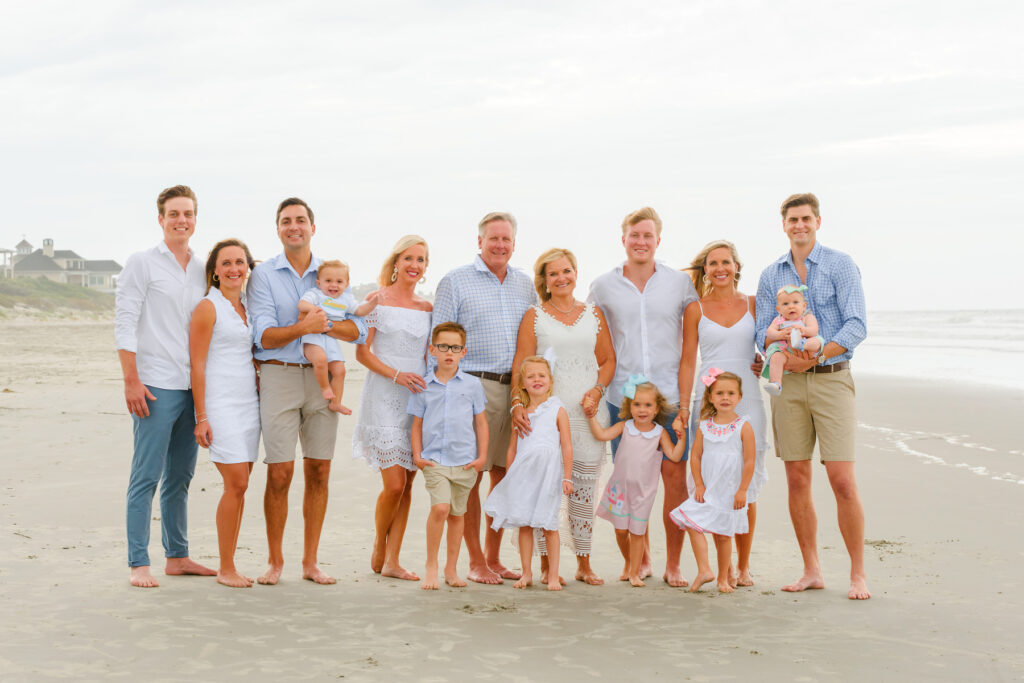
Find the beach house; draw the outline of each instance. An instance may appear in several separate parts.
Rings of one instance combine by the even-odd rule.
[[[4,277],[44,277],[52,281],[112,292],[116,285],[116,278],[123,268],[115,261],[107,259],[95,260],[86,259],[72,250],[55,250],[53,240],[45,237],[42,248],[35,248],[25,239],[17,244],[9,261],[5,257],[3,268],[0,274]],[[11,250],[3,250],[7,256]]]

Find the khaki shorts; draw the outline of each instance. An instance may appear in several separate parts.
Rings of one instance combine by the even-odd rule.
[[[337,434],[338,414],[328,409],[328,401],[323,397],[312,368],[302,368],[264,364],[260,365],[260,405],[261,425],[266,456],[264,462],[270,464],[295,461],[297,440],[301,442],[303,457],[312,459],[329,460],[333,458]]]
[[[478,474],[474,468],[465,469],[461,466],[453,467],[436,464],[432,467],[428,465],[422,469],[426,488],[430,496],[432,506],[440,504],[446,504],[450,505],[449,514],[453,516],[461,516],[465,514],[467,506],[467,501],[471,490],[476,483]]]
[[[775,454],[784,461],[796,461],[811,460],[816,439],[822,462],[855,460],[856,407],[854,381],[849,369],[833,373],[790,373],[783,378],[781,395],[771,399]]]
[[[496,381],[480,378],[484,390],[486,401],[485,416],[488,426],[489,440],[486,460],[483,470],[489,472],[493,467],[506,468],[507,452],[512,431],[511,427],[512,423],[509,411],[510,407],[510,386]]]

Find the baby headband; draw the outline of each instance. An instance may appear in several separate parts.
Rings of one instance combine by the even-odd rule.
[[[631,400],[635,398],[636,387],[650,382],[643,374],[631,374],[623,387],[622,392],[623,396]]]
[[[718,376],[724,372],[721,368],[713,367],[708,369],[707,373],[701,377],[701,380],[706,387],[710,387],[716,381]]]
[[[797,286],[795,285],[784,285],[780,291],[784,291],[785,293],[790,294],[798,292],[801,293],[807,291],[807,285],[801,285]]]

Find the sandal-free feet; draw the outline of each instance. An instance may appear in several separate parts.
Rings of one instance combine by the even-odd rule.
[[[279,581],[282,571],[282,566],[278,565],[270,565],[264,573],[257,578],[257,582],[263,585],[276,585]]]

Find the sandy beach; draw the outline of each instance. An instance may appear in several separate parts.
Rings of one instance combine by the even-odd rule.
[[[610,525],[597,521],[593,562],[608,584],[596,588],[573,582],[561,593],[475,585],[426,593],[415,583],[379,578],[370,571],[371,518],[380,476],[349,456],[354,418],[342,418],[320,558],[324,568],[340,580],[328,588],[300,580],[301,482],[294,485],[284,546],[288,563],[281,585],[240,590],[218,586],[212,578],[164,577],[156,591],[130,588],[125,556],[124,505],[132,438],[109,322],[65,324],[6,321],[0,333],[0,419],[3,542],[0,581],[4,618],[0,633],[0,677],[9,681],[129,679],[368,680],[547,680],[582,676],[600,679],[766,680],[1012,680],[1024,677],[1021,635],[1024,630],[1024,448],[1016,426],[1024,412],[1024,392],[858,374],[858,476],[867,514],[867,563],[873,599],[859,604],[846,599],[848,565],[823,467],[814,469],[826,590],[794,595],[778,590],[801,572],[788,514],[783,464],[769,454],[770,481],[762,492],[752,565],[757,586],[720,596],[711,585],[693,595],[653,579],[641,590],[615,580],[622,566]],[[214,510],[220,494],[220,477],[202,449],[190,498],[191,555],[211,566],[217,564]],[[265,465],[255,466],[236,561],[249,576],[262,572],[266,551],[262,510]],[[422,572],[427,496],[417,481],[402,564]],[[350,361],[345,403],[356,407],[365,369]],[[656,570],[664,563],[663,528],[652,525]],[[688,543],[682,556],[687,577],[696,572]],[[159,523],[155,520],[151,554],[160,558]],[[502,555],[511,566],[519,561],[508,544]]]

